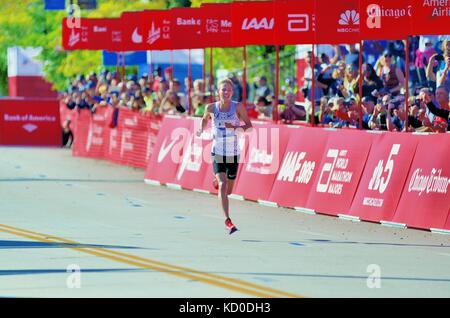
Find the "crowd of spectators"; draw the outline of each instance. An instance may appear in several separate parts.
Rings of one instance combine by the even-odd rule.
[[[302,80],[304,85],[297,90],[295,78],[287,78],[280,90],[279,96],[275,97],[273,85],[269,85],[267,77],[263,75],[255,78],[246,85],[246,106],[250,119],[271,119],[277,100],[279,119],[284,123],[293,123],[299,121],[311,122],[310,114],[314,113],[315,124],[337,128],[350,127],[372,130],[438,132],[450,131],[449,106],[450,76],[450,41],[443,37],[417,37],[409,40],[409,65],[406,65],[405,52],[405,41],[364,41],[362,54],[357,45],[318,46],[317,52],[307,51],[305,58],[306,66]],[[159,68],[152,74],[144,74],[139,78],[135,75],[129,75],[123,82],[115,72],[103,71],[98,75],[93,72],[86,76],[80,75],[72,80],[64,96],[64,101],[68,108],[88,109],[94,112],[99,107],[125,108],[144,114],[158,115],[169,114],[181,114],[202,117],[206,106],[212,99],[207,91],[206,84],[202,79],[195,80],[191,85],[186,78],[183,85],[192,89],[183,88],[179,79],[173,77],[173,70],[169,67],[163,71]],[[234,83],[233,100],[242,102],[244,95],[242,80],[234,72],[227,75]],[[362,97],[359,86],[359,60],[362,55]],[[409,95],[406,99],[406,85],[409,85]],[[409,75],[407,81],[405,67],[408,67]],[[299,103],[302,96],[305,101]],[[406,112],[405,103],[409,104]]]

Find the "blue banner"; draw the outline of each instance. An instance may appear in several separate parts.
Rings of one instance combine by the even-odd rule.
[[[66,0],[45,0],[45,5],[44,9],[47,10],[65,10]]]
[[[137,51],[135,52],[126,52],[125,55],[125,65],[128,66],[133,66],[147,63],[147,55],[146,51]],[[118,54],[113,52],[108,52],[104,50],[103,53],[103,65],[106,66],[116,66],[117,64],[117,58]],[[119,53],[120,62],[122,61],[122,57]],[[122,63],[119,64],[122,65]]]

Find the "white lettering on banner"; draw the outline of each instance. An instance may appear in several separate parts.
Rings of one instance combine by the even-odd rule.
[[[265,175],[273,173],[271,167],[274,158],[274,154],[269,154],[267,150],[263,149],[252,148],[250,154],[249,161],[246,166],[246,171],[248,172],[260,174]]]
[[[93,28],[93,32],[98,33],[102,33],[107,32],[107,27],[102,27],[94,26]]]
[[[303,184],[308,184],[310,181],[314,171],[316,163],[313,161],[307,161],[306,159],[303,163],[302,161],[306,156],[306,152],[288,152],[283,161],[282,166],[279,172],[277,177],[277,181],[297,182]],[[298,171],[299,173],[296,179],[295,177]]]
[[[157,162],[160,163],[164,160],[169,153],[171,153],[171,158],[173,163],[180,163],[181,158],[180,158],[179,154],[186,141],[188,141],[190,137],[190,131],[185,128],[177,128],[171,132],[171,141],[167,146],[167,138],[164,139],[158,154]]]
[[[291,32],[305,32],[309,31],[309,16],[306,14],[288,14],[288,30]]]
[[[378,207],[382,207],[384,202],[384,199],[380,198],[371,198],[365,197],[363,200],[363,205],[366,206]]]
[[[359,13],[354,10],[347,10],[341,14],[339,19],[338,24],[344,26],[359,26],[360,22],[360,18]],[[347,27],[343,27],[345,28],[339,28],[338,27],[337,32],[342,33],[351,33],[360,32],[360,31],[359,27],[355,28]]]
[[[449,17],[450,15],[450,8],[448,7],[446,8],[434,8],[432,14],[433,17]]]
[[[94,123],[94,121],[91,121],[89,129],[88,136],[86,144],[86,151],[90,151],[90,149],[92,145],[96,146],[100,146],[103,145],[103,136],[102,138],[103,131],[103,127]]]
[[[127,118],[124,120],[124,124],[125,126],[136,127],[138,124],[138,120],[137,116],[132,117],[134,118]]]
[[[123,157],[124,151],[133,151],[134,147],[133,143],[129,141],[131,141],[133,136],[132,131],[131,129],[126,129],[124,128],[122,132],[121,145],[120,156]]]
[[[232,26],[232,22],[228,20],[221,20],[221,27],[224,28],[231,28]]]
[[[342,194],[344,184],[351,182],[353,176],[353,172],[344,170],[347,169],[349,162],[348,158],[344,157],[348,155],[348,150],[329,149],[327,153],[327,158],[332,158],[334,162],[330,163],[325,163],[322,169],[316,189],[317,192],[334,194],[338,195]],[[328,178],[326,182],[322,183],[323,176],[328,172]]]
[[[206,22],[206,32],[211,33],[218,33],[219,31],[219,20],[215,19],[207,19]]]
[[[113,42],[121,43],[122,41],[122,31],[114,31],[111,33],[112,41]]]
[[[199,19],[190,18],[190,19],[177,18],[176,21],[177,25],[180,26],[197,26],[201,25],[201,20]]]
[[[268,21],[267,18],[262,18],[259,22],[257,18],[254,18],[249,21],[249,19],[245,18],[242,25],[242,30],[248,30],[253,29],[257,30],[261,29],[272,30],[274,26],[274,18],[273,18]]]
[[[368,186],[369,190],[377,191],[382,195],[385,191],[391,178],[394,169],[394,165],[393,156],[398,155],[401,145],[399,144],[393,144],[385,166],[383,169],[383,160],[380,160],[375,168],[371,179]],[[388,173],[386,179],[382,174],[387,172]]]
[[[14,115],[4,114],[4,121],[7,122],[56,122],[56,118],[55,116],[43,115],[34,115],[30,114],[22,115]]]
[[[431,174],[427,175],[422,175],[422,169],[418,168],[413,172],[408,188],[408,192],[418,192],[420,197],[424,191],[426,194],[433,193],[443,194],[447,194],[448,187],[450,184],[450,177],[441,176],[442,173],[442,169],[431,168]]]

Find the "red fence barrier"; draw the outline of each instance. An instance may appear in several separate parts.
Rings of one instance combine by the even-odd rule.
[[[60,124],[59,104],[58,100],[38,99],[0,99],[0,145],[46,146],[61,146],[61,140],[62,132]]]
[[[402,223],[410,227],[428,229],[433,228],[450,230],[450,193],[448,189],[450,184],[450,135],[420,135],[393,133],[376,134],[351,130],[330,130],[318,128],[283,126],[254,122],[254,134],[241,139],[242,159],[234,194],[250,200],[271,201],[282,207],[304,208],[328,215],[349,214],[363,220],[378,222],[383,221]],[[216,193],[212,186],[213,174],[210,155],[211,151],[212,135],[207,130],[200,139],[193,134],[199,128],[199,119],[166,116],[161,124],[159,119],[143,116],[128,110],[120,110],[117,128],[110,128],[112,109],[97,109],[96,115],[82,110],[78,116],[77,130],[74,146],[74,155],[103,158],[123,164],[146,167],[145,180],[150,183],[171,184],[181,188]]]

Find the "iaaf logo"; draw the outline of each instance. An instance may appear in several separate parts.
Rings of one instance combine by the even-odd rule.
[[[274,17],[269,20],[267,18],[263,18],[259,21],[258,18],[253,18],[250,20],[247,18],[245,18],[242,25],[242,30],[248,30],[252,29],[259,30],[259,29],[272,30],[274,26]]]
[[[381,28],[381,17],[391,17],[397,19],[407,16],[412,17],[412,6],[410,5],[406,8],[401,9],[397,8],[386,8],[383,6],[380,7],[378,4],[371,4],[367,6],[367,12],[368,16],[366,24],[369,29]]]
[[[305,160],[307,153],[305,152],[287,152],[280,169],[277,177],[277,181],[296,182],[302,184],[308,184],[311,179],[316,165],[316,161],[311,161]]]

